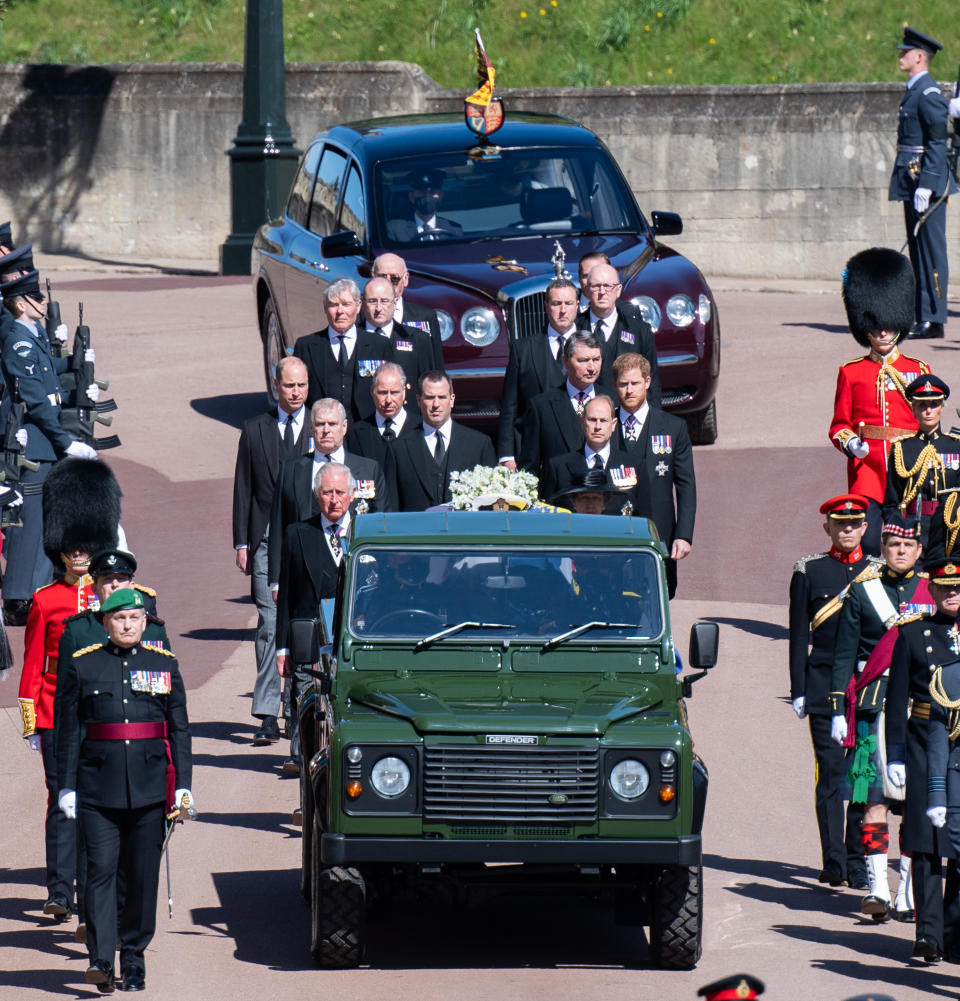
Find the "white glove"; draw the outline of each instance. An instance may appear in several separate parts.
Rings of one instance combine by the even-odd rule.
[[[937,806],[926,809],[926,814],[934,827],[941,828],[946,824],[946,807],[941,806]]]
[[[54,336],[56,340],[62,344],[66,342],[68,338],[68,328],[66,324],[61,323],[54,329]]]
[[[87,348],[84,352],[84,362],[89,363],[95,363],[96,358],[95,354],[95,350],[92,348]]]
[[[950,117],[956,118],[960,118],[960,97],[955,97],[950,100],[948,109]]]
[[[887,765],[887,776],[890,782],[898,789],[905,788],[906,778],[905,764],[901,762],[889,762]]]
[[[89,399],[95,403],[99,400],[100,390],[99,386],[95,383],[92,383],[87,386],[86,392]]]
[[[58,800],[59,808],[66,818],[70,820],[76,820],[77,814],[77,802],[76,793],[74,790],[64,789],[59,792]]]
[[[805,709],[805,696],[800,696],[792,701],[792,707],[797,716],[798,719],[804,719],[806,714]]]
[[[41,736],[37,733],[33,733],[26,737],[29,748],[33,751],[40,752],[41,750]]]
[[[97,451],[89,445],[79,441],[74,441],[66,448],[66,454],[71,457],[90,459],[97,459],[98,455]]]
[[[192,815],[196,814],[195,802],[190,790],[186,788],[180,788],[175,791],[174,802],[174,808],[180,808],[183,802],[184,797],[187,797],[187,804],[186,811]]]
[[[831,734],[831,738],[837,743],[842,745],[846,738],[848,731],[846,717],[843,715],[836,715],[832,717]]]
[[[925,213],[929,205],[932,190],[927,188],[917,188],[914,195],[914,205],[915,211],[919,214]]]
[[[16,431],[15,436],[17,443],[23,448],[27,447],[28,437],[27,430],[21,427]]]
[[[851,456],[860,459],[866,458],[869,453],[869,446],[863,439],[855,435],[846,442],[846,449]]]

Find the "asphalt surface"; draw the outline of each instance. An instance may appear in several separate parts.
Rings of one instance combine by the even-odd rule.
[[[767,982],[766,997],[839,999],[874,990],[904,1001],[960,994],[960,966],[911,964],[912,926],[861,921],[857,892],[825,890],[815,882],[820,863],[813,809],[813,761],[806,724],[795,720],[787,699],[786,590],[794,560],[824,547],[818,503],[845,488],[844,461],[826,440],[837,365],[859,353],[845,325],[838,289],[813,283],[715,282],[723,332],[718,444],[694,451],[701,505],[692,555],[682,564],[672,619],[680,650],[698,617],[721,623],[721,660],[690,701],[691,727],[712,778],[705,826],[705,956],[693,973],[665,973],[650,967],[644,935],[617,927],[605,909],[591,902],[514,897],[476,910],[452,913],[431,901],[373,923],[364,968],[345,972],[316,972],[308,955],[309,912],[298,894],[299,832],[289,823],[298,783],[280,774],[285,747],[252,747],[253,611],[245,578],[234,567],[230,528],[232,474],[239,425],[264,406],[262,370],[249,280],[142,270],[132,274],[49,271],[66,322],[75,326],[77,300],[91,329],[99,367],[119,405],[113,428],[124,444],[106,455],[123,488],[123,525],[142,566],[138,579],[154,587],[189,689],[199,821],[177,831],[172,845],[174,916],[161,898],[156,937],[146,957],[150,995],[223,999],[327,995],[343,999],[548,999],[563,994],[585,999],[694,998],[699,985],[726,974],[747,970]],[[0,997],[100,996],[81,981],[87,954],[73,939],[74,922],[57,926],[44,917],[41,763],[20,738],[16,668],[0,686],[0,769],[4,796],[0,840]],[[960,309],[954,299],[947,340],[907,346],[959,387]],[[23,629],[12,629],[11,642],[18,649]]]

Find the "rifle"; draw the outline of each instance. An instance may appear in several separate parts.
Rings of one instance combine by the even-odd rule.
[[[952,121],[953,128],[951,134],[949,148],[947,154],[947,165],[950,172],[955,180],[960,180],[960,174],[958,174],[958,159],[960,159],[960,137],[958,137],[958,129],[960,129],[960,119],[954,118]],[[954,97],[960,96],[960,64],[958,64],[958,71],[957,78],[954,89]]]
[[[0,457],[0,481],[3,485],[19,491],[20,487],[21,470],[26,469],[34,471],[39,470],[39,464],[26,458],[24,448],[17,439],[16,434],[24,425],[26,407],[19,395],[18,381],[15,380],[10,402],[2,432],[2,457]],[[22,526],[20,505],[8,505],[0,508],[0,527]]]
[[[48,277],[46,283],[47,310],[46,317],[46,333],[52,357],[59,358],[63,356],[63,344],[55,337],[55,331],[62,321],[59,302],[51,299],[51,283]]]

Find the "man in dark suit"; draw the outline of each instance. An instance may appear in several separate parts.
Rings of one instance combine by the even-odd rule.
[[[563,351],[563,362],[567,375],[562,387],[544,392],[532,398],[523,417],[524,428],[518,464],[542,480],[550,458],[581,449],[585,443],[580,418],[586,404],[595,394],[595,387],[602,364],[600,342],[590,330],[578,329],[566,339]]]
[[[348,451],[375,461],[385,470],[388,451],[399,437],[420,431],[420,419],[419,410],[414,414],[404,408],[406,380],[405,371],[396,363],[386,362],[378,369],[370,389],[376,411],[371,417],[350,423],[345,441]]]
[[[692,447],[685,420],[663,412],[650,405],[647,396],[650,384],[650,369],[648,360],[643,355],[628,353],[617,358],[613,366],[614,385],[619,402],[619,445],[636,458],[636,464],[645,470],[649,483],[652,518],[667,549],[666,571],[670,599],[675,595],[677,583],[677,562],[687,556],[691,550],[696,510],[696,490]]]
[[[409,190],[408,196],[412,212],[412,217],[388,220],[388,231],[390,238],[401,242],[445,240],[462,236],[463,232],[462,226],[453,220],[441,217],[437,213],[443,198],[444,173],[440,170],[430,168],[411,172],[406,179]]]
[[[514,471],[523,431],[521,419],[533,397],[552,389],[561,389],[567,375],[563,363],[563,347],[566,337],[575,329],[577,318],[577,290],[569,279],[557,278],[548,285],[545,296],[547,323],[543,336],[526,337],[510,341],[510,352],[503,387],[498,435],[498,452],[501,464]]]
[[[485,435],[452,421],[451,417],[455,399],[451,379],[445,372],[433,371],[421,375],[418,398],[422,419],[422,433],[401,437],[394,444],[388,456],[388,476],[400,511],[415,511],[438,505],[450,499],[449,480],[451,472],[471,469],[478,465],[493,467],[497,463],[492,441]]]
[[[258,612],[255,646],[257,669],[251,713],[261,724],[253,736],[253,744],[264,745],[279,741],[278,715],[281,702],[281,683],[275,668],[275,639],[276,610],[269,586],[267,529],[280,467],[284,460],[307,454],[310,433],[307,427],[305,402],[308,385],[308,373],[302,360],[289,356],[278,361],[274,383],[279,407],[246,421],[240,435],[235,472],[233,500],[233,537],[237,567],[251,578],[252,593]]]
[[[386,338],[393,348],[396,362],[402,367],[406,375],[406,407],[414,411],[416,407],[415,395],[420,376],[423,372],[435,369],[433,345],[429,333],[414,327],[408,327],[394,320],[396,302],[392,284],[386,278],[373,278],[365,286],[363,296],[363,308],[366,319],[366,330]]]
[[[434,357],[433,369],[444,370],[440,324],[436,311],[406,300],[403,294],[409,284],[409,274],[404,260],[396,254],[388,253],[380,255],[373,261],[372,276],[385,278],[392,284],[396,297],[394,316],[395,322],[414,327],[430,334]]]
[[[661,388],[657,362],[656,344],[651,329],[635,306],[619,299],[622,284],[615,268],[608,264],[598,264],[591,269],[585,290],[591,306],[578,316],[578,325],[590,329],[603,340],[603,355],[602,380],[610,383],[613,361],[623,353],[638,353],[647,358],[651,368],[650,404],[659,408],[661,404]]]
[[[354,513],[392,509],[383,469],[373,460],[347,451],[343,445],[348,423],[342,404],[332,399],[321,399],[314,404],[310,413],[310,432],[313,444],[312,452],[283,463],[280,470],[271,507],[268,549],[268,578],[273,592],[278,586],[282,569],[282,544],[285,531],[290,524],[309,518],[318,512],[314,489],[317,473],[321,467],[331,462],[343,464],[349,468],[355,481],[355,496],[352,503]]]
[[[581,421],[585,442],[583,448],[550,459],[541,485],[540,494],[543,499],[550,501],[575,487],[582,487],[588,470],[604,472],[615,491],[606,500],[602,513],[619,515],[628,513],[640,517],[651,517],[649,489],[644,470],[638,468],[636,457],[622,449],[612,446],[611,439],[617,426],[616,405],[611,397],[601,394],[593,397],[585,406]]]
[[[309,376],[307,403],[310,407],[316,400],[327,397],[339,400],[352,418],[357,419],[371,415],[373,408],[369,392],[370,383],[378,367],[386,360],[394,360],[393,349],[388,339],[358,328],[357,323],[361,302],[359,287],[351,279],[338,279],[324,289],[323,298],[328,325],[326,329],[298,338],[292,354],[305,362]]]
[[[284,531],[277,608],[277,669],[280,675],[291,679],[291,757],[284,762],[284,771],[299,771],[300,759],[298,715],[296,709],[299,688],[311,680],[290,660],[290,620],[297,618],[315,618],[319,616],[321,600],[335,596],[339,566],[348,543],[351,523],[350,508],[356,485],[350,470],[343,463],[331,462],[320,466],[313,489],[318,512],[307,519],[289,524]]]

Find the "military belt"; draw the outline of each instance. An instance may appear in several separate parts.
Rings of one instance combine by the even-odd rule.
[[[925,152],[925,146],[914,146],[897,144],[897,153],[905,153],[920,154]]]
[[[86,738],[92,740],[153,739],[161,739],[166,738],[168,733],[166,720],[162,722],[125,723],[86,724]]]
[[[910,711],[910,717],[918,719],[929,720],[930,717],[931,703],[927,702],[923,702],[913,701]]]
[[[916,433],[907,429],[903,429],[892,427],[868,425],[860,425],[859,430],[860,438],[867,439],[891,441],[897,438],[906,435],[910,435]]]

